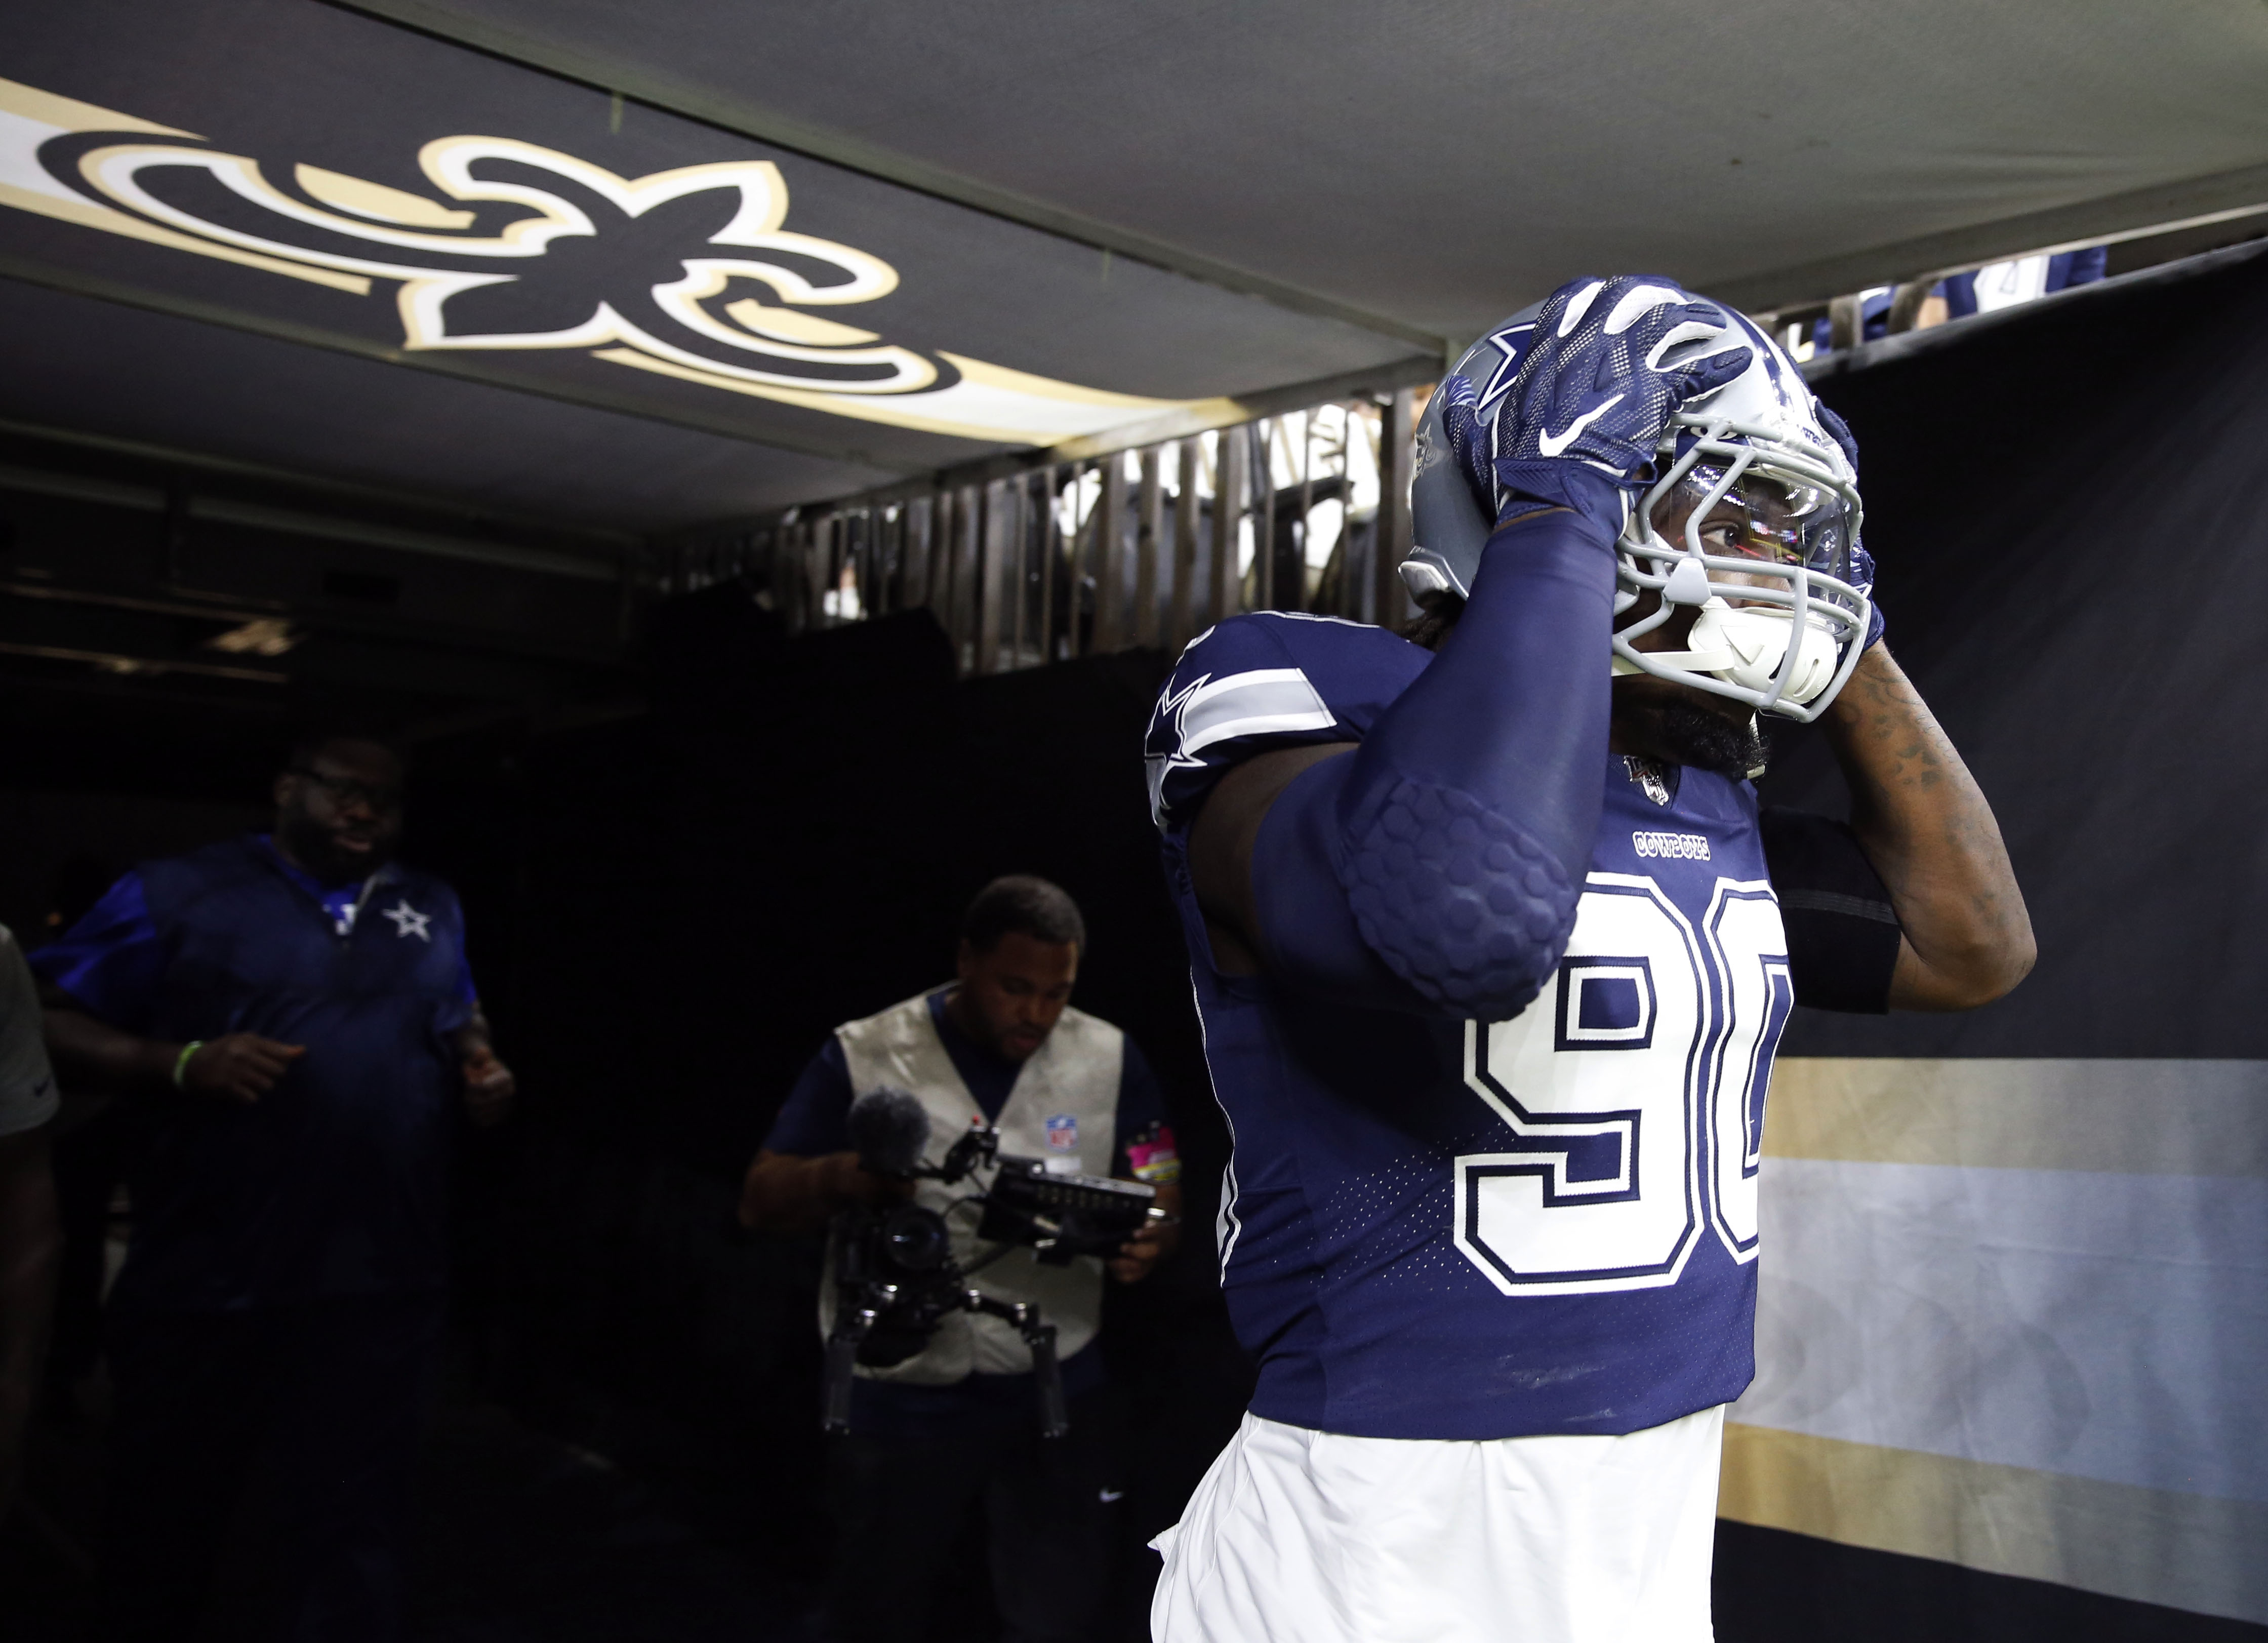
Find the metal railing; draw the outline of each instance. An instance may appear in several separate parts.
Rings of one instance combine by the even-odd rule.
[[[1398,626],[1415,614],[1394,571],[1406,551],[1412,414],[1424,389],[1344,401],[1097,456],[1049,460],[1047,453],[843,498],[690,539],[665,550],[659,570],[665,591],[681,593],[738,578],[795,633],[918,608],[932,609],[952,641],[964,675],[983,675],[1130,648],[1178,649],[1214,622],[1248,608],[1298,611]]]

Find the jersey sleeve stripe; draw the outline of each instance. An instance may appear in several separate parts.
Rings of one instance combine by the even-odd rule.
[[[1302,671],[1297,668],[1253,670],[1205,684],[1191,693],[1181,713],[1178,757],[1190,759],[1210,746],[1244,736],[1286,733],[1332,728],[1337,720]]]

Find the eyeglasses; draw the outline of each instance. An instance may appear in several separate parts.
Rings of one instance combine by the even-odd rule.
[[[400,808],[402,796],[399,787],[376,785],[351,777],[328,776],[308,767],[292,767],[290,772],[322,788],[335,804],[344,807],[361,802],[375,812],[387,813]]]

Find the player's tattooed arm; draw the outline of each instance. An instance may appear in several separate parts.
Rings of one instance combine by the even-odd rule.
[[[1924,701],[1882,644],[1870,646],[1825,719],[1826,729],[1852,795],[1852,825],[1867,857],[1889,890],[1904,932],[1888,999],[1892,1008],[1943,1011],[1972,1009],[2007,993],[2029,972],[2037,954],[2030,920],[1996,821],[1981,790]]]

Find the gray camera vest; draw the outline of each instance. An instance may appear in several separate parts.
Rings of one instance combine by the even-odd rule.
[[[1120,1028],[1067,1007],[1053,1030],[1023,1067],[996,1120],[1001,1154],[1063,1161],[1057,1167],[1097,1175],[1109,1175],[1116,1146],[1116,1109],[1123,1058],[1123,1037]],[[931,1116],[928,1161],[936,1163],[983,1114],[939,1035],[925,992],[836,1030],[850,1073],[853,1099],[886,1084],[916,1094]],[[1058,1357],[1066,1359],[1091,1341],[1100,1325],[1103,1261],[1082,1256],[1064,1265],[1042,1265],[1031,1249],[1019,1247],[987,1262],[970,1285],[992,1298],[1035,1304],[1056,1330]],[[1005,1321],[968,1313],[948,1315],[924,1352],[890,1369],[857,1368],[860,1377],[926,1385],[951,1384],[973,1373],[1029,1373],[1032,1357],[1014,1327]],[[915,1202],[937,1212],[989,1187],[995,1170],[988,1167],[951,1187],[926,1179],[917,1183]],[[954,1258],[967,1266],[997,1248],[974,1237],[976,1212],[970,1207],[949,1214]],[[822,1284],[819,1315],[822,1337],[832,1328],[836,1297],[831,1281]]]

